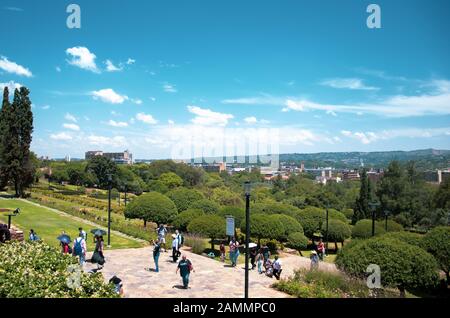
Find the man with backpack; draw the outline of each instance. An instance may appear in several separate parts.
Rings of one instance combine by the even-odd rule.
[[[78,237],[74,240],[73,247],[73,254],[74,256],[78,256],[79,258],[80,265],[83,266],[84,264],[87,250],[85,238],[84,240],[82,233],[80,232]]]

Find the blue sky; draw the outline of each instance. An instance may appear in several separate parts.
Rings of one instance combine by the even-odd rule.
[[[449,1],[372,1],[381,7],[382,29],[369,29],[366,25],[368,1],[281,1],[267,0],[125,1],[17,1],[3,0],[0,7],[0,86],[27,86],[31,91],[35,124],[32,148],[38,155],[83,157],[86,150],[118,151],[128,149],[138,158],[169,158],[182,148],[201,145],[204,152],[215,146],[215,154],[220,154],[219,142],[209,138],[215,135],[239,148],[250,135],[269,133],[279,152],[368,151],[432,148],[450,149],[450,44],[448,40],[450,21],[447,16],[450,6]],[[72,2],[81,7],[81,29],[68,29],[66,8]]]

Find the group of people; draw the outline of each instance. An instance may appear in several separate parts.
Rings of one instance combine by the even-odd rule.
[[[160,225],[157,229],[158,240],[156,241],[153,240],[153,258],[155,265],[155,272],[159,272],[159,259],[162,247],[164,247],[164,252],[167,252],[166,245],[166,236],[168,232],[167,228],[163,225]],[[184,289],[188,289],[190,275],[191,271],[195,272],[191,261],[187,259],[186,255],[182,255],[182,259],[178,263],[176,273],[180,272]],[[181,255],[181,251],[180,249],[184,243],[184,238],[180,232],[177,229],[173,235],[172,233],[172,258],[174,263],[176,263]]]
[[[319,243],[313,245],[315,249],[311,251],[310,258],[311,262],[310,267],[311,270],[315,270],[318,269],[319,265],[319,261],[323,261],[326,251],[325,245],[322,239],[319,239]]]

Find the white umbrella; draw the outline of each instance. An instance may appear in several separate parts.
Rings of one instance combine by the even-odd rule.
[[[256,243],[249,243],[249,248],[253,248],[258,246],[257,245]]]

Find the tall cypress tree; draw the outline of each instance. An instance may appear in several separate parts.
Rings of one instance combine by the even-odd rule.
[[[366,170],[363,168],[360,179],[360,190],[359,197],[356,199],[355,204],[354,213],[352,219],[352,223],[354,224],[358,221],[366,218],[370,215],[369,206],[369,202],[371,198],[371,190],[370,181],[367,176]]]
[[[7,169],[6,160],[6,153],[5,144],[7,139],[8,129],[8,117],[11,112],[11,105],[9,101],[9,91],[8,87],[4,87],[3,96],[2,107],[0,113],[0,189],[3,189],[7,184],[9,178]]]

